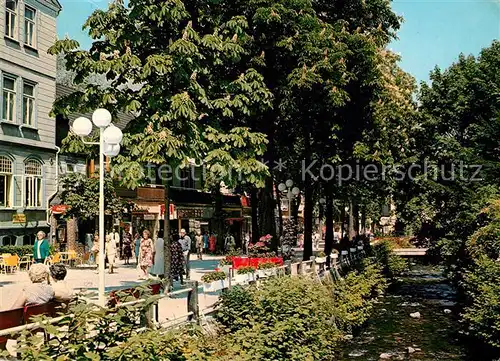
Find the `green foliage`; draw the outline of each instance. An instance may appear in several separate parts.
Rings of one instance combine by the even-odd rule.
[[[16,254],[20,257],[21,257],[28,254],[32,254],[33,252],[33,246],[27,245],[25,246],[0,246],[0,254],[6,254],[4,253],[13,254],[11,255]]]
[[[201,279],[203,281],[201,282],[210,283],[215,281],[224,280],[228,277],[227,276],[225,273],[226,272],[218,271],[214,271],[204,274]]]
[[[60,179],[62,189],[61,196],[62,203],[69,206],[69,210],[65,213],[67,217],[76,217],[84,219],[93,219],[99,214],[99,177],[87,177],[86,175],[78,173],[69,173]],[[120,216],[123,209],[123,204],[115,192],[114,183],[109,176],[105,178],[104,190],[105,200],[105,212],[114,216]]]
[[[271,269],[276,268],[277,265],[275,263],[271,262],[262,262],[264,263],[259,263],[257,268],[260,270]]]
[[[382,265],[383,269],[383,272],[387,277],[392,278],[396,277],[400,275],[407,269],[407,265],[405,260],[401,257],[392,253],[392,251],[395,247],[390,241],[386,240],[376,244],[373,248],[374,254],[378,264]]]

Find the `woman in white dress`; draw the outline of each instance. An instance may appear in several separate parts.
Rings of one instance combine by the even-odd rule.
[[[114,265],[117,253],[117,245],[113,235],[109,234],[106,237],[106,256],[108,261],[109,269],[109,274],[114,273]]]

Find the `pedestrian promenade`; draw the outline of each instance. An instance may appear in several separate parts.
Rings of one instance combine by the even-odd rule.
[[[12,274],[0,274],[0,310],[8,309],[21,292],[24,286],[30,283],[28,275],[26,271],[22,270]],[[123,261],[118,261],[118,266],[114,274],[110,274],[106,273],[106,293],[119,289],[130,288],[139,285],[145,281],[138,279],[139,273],[135,264],[127,265],[123,265]],[[82,291],[93,292],[97,295],[98,283],[98,275],[95,268],[89,268],[81,269],[69,268],[66,280],[67,284],[77,293]],[[159,301],[159,320],[162,322],[174,319],[186,314],[187,310],[186,293],[172,298],[164,298]],[[201,277],[206,273],[214,270],[222,257],[216,256],[205,256],[202,261],[196,259],[196,255],[191,255],[191,280],[201,281]],[[215,294],[204,294],[201,287],[199,290],[199,306],[201,311],[213,305],[217,300],[218,296]],[[179,282],[175,282],[174,287],[174,291],[182,287]]]

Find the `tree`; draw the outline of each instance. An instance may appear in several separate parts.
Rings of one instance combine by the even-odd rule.
[[[100,107],[108,107],[115,117],[118,111],[130,112],[136,115],[125,131],[122,153],[113,160],[113,172],[124,186],[134,188],[146,177],[142,166],[147,163],[171,165],[175,167],[187,163],[188,159],[207,165],[210,180],[222,180],[227,184],[235,183],[234,174],[241,174],[242,180],[262,186],[262,175],[268,174],[266,166],[254,158],[262,153],[266,142],[264,136],[253,132],[248,127],[228,126],[245,124],[245,120],[266,109],[271,105],[272,94],[267,89],[260,74],[248,65],[240,63],[249,37],[247,33],[248,25],[245,18],[236,14],[225,21],[215,23],[206,16],[211,6],[205,2],[172,0],[160,3],[152,0],[132,0],[126,7],[121,0],[111,3],[107,10],[96,10],[84,24],[94,41],[89,51],[79,50],[77,41],[68,39],[58,40],[49,52],[53,54],[64,52],[68,70],[75,72],[75,83],[80,84],[91,74],[104,74],[111,84],[106,89],[90,83],[85,84],[84,89],[56,101],[52,112],[66,114],[73,111],[85,112]],[[165,267],[168,281],[170,273],[170,238],[168,217],[165,217]],[[165,199],[168,204],[168,186]]]
[[[99,178],[95,177],[88,177],[84,174],[78,173],[71,173],[62,177],[60,181],[62,190],[61,197],[62,204],[66,204],[69,208],[66,212],[66,216],[72,218],[78,218],[86,220],[96,219],[99,214],[99,198],[95,196],[99,193]],[[121,200],[117,197],[112,179],[109,176],[105,178],[105,213],[114,217],[120,217],[122,213],[124,206]]]

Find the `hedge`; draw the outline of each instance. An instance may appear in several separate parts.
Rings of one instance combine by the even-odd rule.
[[[33,246],[31,245],[27,245],[25,246],[0,246],[0,254],[7,254],[5,253],[12,254],[16,254],[20,256],[20,257],[25,255],[28,254],[32,254],[33,252]]]

